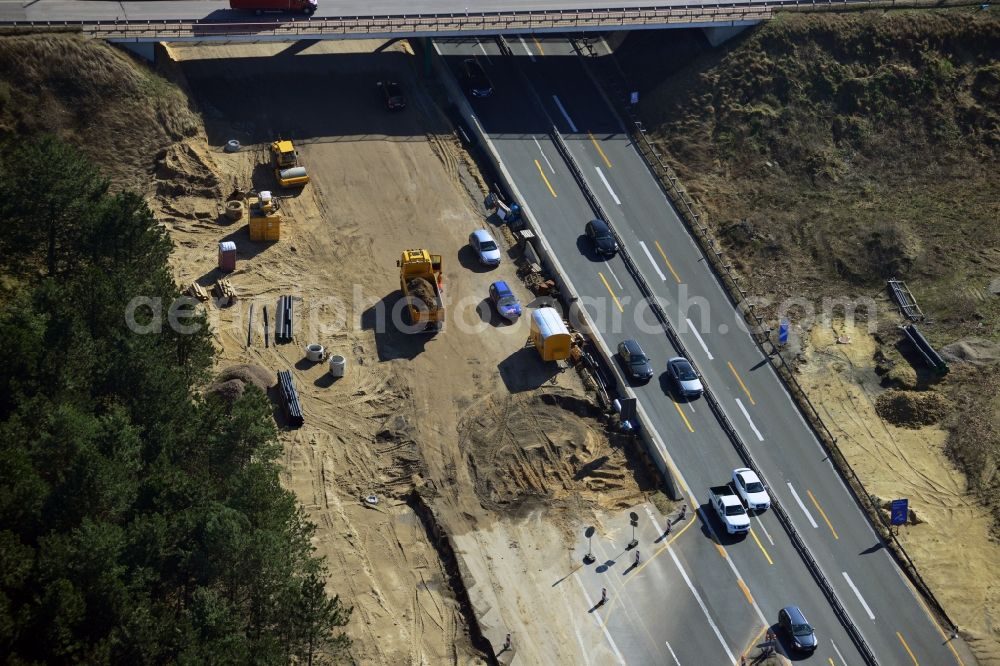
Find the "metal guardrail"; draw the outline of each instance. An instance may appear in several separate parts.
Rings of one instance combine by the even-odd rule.
[[[587,39],[574,39],[579,55],[587,54],[586,60],[613,66],[616,71],[603,77],[605,83],[610,86],[613,94],[607,97],[622,119],[630,120],[632,141],[650,169],[658,178],[661,186],[678,215],[698,242],[734,307],[743,315],[755,343],[763,354],[777,361],[776,374],[798,407],[810,429],[821,443],[846,481],[860,507],[869,507],[864,513],[888,545],[894,557],[914,585],[938,615],[956,633],[958,629],[920,574],[906,550],[891,529],[886,516],[873,495],[869,493],[837,444],[837,439],[827,427],[815,406],[797,381],[791,367],[770,337],[770,330],[763,326],[764,318],[756,312],[752,299],[741,284],[741,277],[733,272],[732,266],[724,261],[721,247],[710,232],[676,174],[649,140],[646,131],[628,103],[624,87],[625,75],[613,54],[599,56]]]
[[[891,294],[899,306],[901,313],[913,322],[922,321],[926,318],[923,313],[905,282],[892,277],[887,283]]]
[[[693,24],[737,24],[767,20],[778,10],[831,10],[878,7],[939,6],[954,4],[955,0],[910,0],[898,3],[893,0],[744,0],[705,2],[636,8],[616,7],[567,10],[511,10],[503,11],[323,17],[296,17],[284,16],[272,19],[241,20],[195,19],[142,19],[27,21],[1,21],[0,29],[30,30],[72,28],[89,37],[113,40],[222,40],[232,38],[293,39],[342,35],[353,37],[393,35],[403,37],[445,35],[594,31],[633,27]],[[970,4],[969,0],[958,0],[958,4]]]
[[[697,368],[681,339],[674,329],[644,277],[639,270],[599,201],[593,193],[558,130],[553,126],[550,132],[561,156],[572,172],[577,183],[595,214],[607,223],[619,246],[619,254],[640,291],[659,320],[664,331],[673,346]],[[877,666],[878,662],[861,633],[851,619],[833,589],[777,499],[772,494],[772,508],[812,576],[817,582],[841,623],[869,666]],[[757,466],[745,444],[709,387],[705,384],[703,395],[715,417],[736,449],[743,463],[754,470],[762,480],[766,478]]]

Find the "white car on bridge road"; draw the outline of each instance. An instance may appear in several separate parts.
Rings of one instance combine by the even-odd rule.
[[[750,511],[764,511],[770,507],[770,498],[763,484],[755,472],[748,468],[738,468],[732,472],[733,485],[737,493]]]

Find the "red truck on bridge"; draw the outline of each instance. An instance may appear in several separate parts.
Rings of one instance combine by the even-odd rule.
[[[309,15],[313,14],[317,8],[317,0],[230,0],[230,7],[235,10],[253,11],[255,14],[259,15],[265,12],[299,12]]]

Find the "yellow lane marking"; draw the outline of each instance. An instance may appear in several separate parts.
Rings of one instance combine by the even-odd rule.
[[[938,622],[935,615],[932,614],[922,599],[920,593],[911,587],[914,593],[914,596],[918,601],[932,623],[938,630],[959,666],[966,666],[953,645],[951,637],[944,630]],[[909,585],[909,579],[904,577],[904,582]]]
[[[634,579],[636,574],[640,572],[644,568],[654,559],[666,550],[669,545],[670,545],[686,531],[697,521],[692,518],[678,533],[673,536],[664,544],[651,556],[640,564],[629,578],[625,582],[625,584]]]
[[[726,552],[724,548],[720,544],[716,543],[714,544],[718,551],[721,557],[726,558],[728,557]]]
[[[942,635],[945,636],[946,645],[948,646],[954,657],[957,663],[961,666],[965,666],[963,661],[960,657],[954,646],[952,644],[950,639],[942,631]]]
[[[550,191],[551,195],[555,198],[558,196],[554,190],[551,184],[547,178],[538,160],[535,158],[534,162],[538,170],[541,177]]]
[[[731,362],[727,362],[729,368],[736,379],[752,405],[755,405],[755,402],[750,393],[744,382],[740,376]]]
[[[764,635],[768,628],[769,627],[765,625],[756,636],[752,639],[750,643],[747,647],[741,654],[742,657],[748,657],[750,653],[753,649],[759,645],[762,636]]]
[[[751,594],[747,586],[742,578],[738,578],[737,581],[739,586],[750,604],[753,605],[754,602]]]
[[[614,301],[620,312],[624,312],[622,306],[617,297],[611,288],[603,273],[597,272],[604,285],[612,297]]]
[[[759,539],[753,529],[751,529],[750,533],[767,560],[770,566],[774,564],[768,553]]]
[[[538,40],[537,36],[533,35],[532,37],[541,55],[545,55],[544,49],[540,41]]]
[[[611,169],[612,165],[609,159],[601,148],[599,144],[594,136],[591,132],[588,132],[589,137],[605,163]]]
[[[807,493],[815,506],[828,526],[836,540],[839,540],[839,537],[836,532],[827,516],[823,510],[814,496],[808,488]]]
[[[832,657],[828,657],[828,659],[830,666],[836,666],[834,661],[833,661]]]
[[[680,415],[687,427],[689,431],[693,433],[695,431],[690,422],[686,416],[681,409],[678,403],[674,402],[673,403],[677,411]]]
[[[919,662],[917,660],[915,656],[907,644],[900,632],[897,631],[896,634],[899,640],[912,660],[915,666],[919,666]]]
[[[678,284],[681,284],[681,279],[672,266],[664,251],[658,242],[659,241],[654,241],[657,248],[668,268]]]

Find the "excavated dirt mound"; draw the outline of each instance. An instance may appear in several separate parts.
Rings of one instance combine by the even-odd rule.
[[[227,367],[221,372],[217,381],[209,387],[208,392],[221,398],[229,406],[243,395],[248,384],[252,384],[266,392],[270,386],[276,383],[270,372],[259,366],[250,364],[245,364]]]
[[[435,305],[435,296],[433,286],[426,279],[420,278],[414,278],[407,281],[407,287],[411,296],[420,300],[429,306]]]
[[[592,403],[558,390],[526,395],[496,395],[483,401],[479,410],[466,418],[460,426],[464,439],[463,447],[474,479],[477,496],[486,508],[513,510],[530,497],[558,500],[573,496],[593,501],[607,508],[623,508],[641,501],[642,492],[648,484],[643,469],[636,469],[624,448],[626,441],[609,441],[600,422],[595,419],[600,410]]]
[[[265,391],[276,383],[276,378],[272,373],[259,365],[251,364],[240,364],[227,367],[220,372],[218,381],[223,382],[228,380],[237,379],[244,383],[252,383],[258,386],[261,390]]]
[[[979,338],[970,338],[964,340],[960,340],[945,346],[941,350],[941,356],[946,360],[952,362],[965,362],[978,366],[985,366],[1000,363],[1000,344]]]
[[[889,390],[877,397],[875,401],[875,407],[878,414],[888,422],[901,427],[916,428],[937,423],[947,415],[951,408],[951,402],[943,395],[935,391],[921,391]]]

